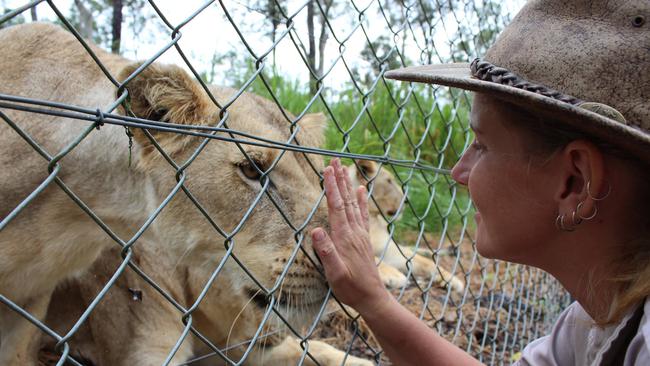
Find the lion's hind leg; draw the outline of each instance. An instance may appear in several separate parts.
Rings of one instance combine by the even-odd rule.
[[[378,263],[378,269],[380,277],[385,286],[389,288],[401,288],[407,285],[408,279],[405,275],[396,268],[382,261]],[[375,261],[380,261],[377,257]]]
[[[461,294],[465,288],[465,282],[447,270],[437,265],[432,259],[416,253],[412,248],[404,246],[398,246],[391,240],[385,251],[384,258],[384,263],[393,267],[403,273],[409,273],[409,268],[412,275],[418,278],[422,278],[429,279],[433,277],[435,282],[444,287],[450,286],[453,291]],[[382,274],[382,270],[380,267],[380,274]]]
[[[418,254],[414,254],[410,248],[403,248],[402,249],[405,255],[409,256],[413,255],[411,263],[413,267],[413,274],[418,277],[430,278],[433,276],[436,282],[443,287],[449,286],[454,291],[458,293],[464,292],[465,288],[464,282],[456,276],[442,267],[437,265],[432,259]]]

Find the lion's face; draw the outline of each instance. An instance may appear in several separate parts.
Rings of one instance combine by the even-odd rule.
[[[230,253],[219,276],[228,278],[233,288],[260,307],[266,307],[265,291],[272,291],[279,309],[286,308],[290,305],[300,306],[303,311],[287,313],[312,314],[322,304],[327,288],[323,276],[317,271],[308,231],[315,226],[326,226],[326,211],[317,172],[324,168],[321,157],[312,155],[307,159],[303,154],[258,146],[211,140],[204,147],[202,138],[154,132],[154,136],[163,149],[181,166],[192,160],[181,179],[189,194],[181,191],[174,197],[156,220],[154,231],[170,245],[170,250],[192,270],[205,271],[207,278]],[[135,115],[179,123],[214,126],[220,119],[219,110],[208,98],[205,92],[180,69],[152,66],[152,70],[133,80],[127,88],[131,94],[131,107]],[[228,109],[227,128],[277,141],[290,142],[290,126],[274,103],[250,94],[243,94]],[[165,197],[177,187],[176,171],[155,149],[143,133],[136,131],[135,138],[142,148],[136,168],[148,171],[154,180],[158,197]],[[298,123],[300,129],[296,136],[301,145],[318,146],[322,140],[323,115],[307,115]],[[221,88],[210,88],[218,101],[228,100],[235,91]],[[208,220],[200,211],[205,211],[213,221]],[[201,151],[194,159],[195,151],[202,147]],[[228,134],[220,133],[223,137],[233,137]],[[254,140],[235,135],[239,139]]]
[[[380,215],[380,210],[388,217],[394,216],[399,210],[404,194],[393,174],[383,167],[380,170],[379,167],[375,162],[366,160],[357,161],[358,169],[353,164],[350,168],[351,179],[355,182],[368,186],[369,181],[373,181],[372,194],[374,201],[369,202],[369,209],[371,216],[375,215]]]

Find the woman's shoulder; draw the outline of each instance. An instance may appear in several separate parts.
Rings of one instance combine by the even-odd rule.
[[[579,303],[575,302],[566,308],[558,318],[549,334],[532,342],[523,350],[521,359],[515,364],[524,366],[531,365],[607,365],[612,355],[617,356],[624,349],[624,366],[650,365],[650,300],[646,300],[641,313],[640,308],[629,314],[618,324],[603,328],[596,325]],[[635,314],[643,315],[635,318]]]
[[[650,365],[650,298],[647,298],[643,306],[643,316],[642,316],[636,333],[630,342],[626,352],[624,366]]]
[[[582,327],[588,327],[588,316],[579,303],[573,301],[559,316],[552,328],[550,334],[537,339],[528,344],[521,353],[521,358],[514,365],[520,366],[539,365],[554,365],[575,364],[575,340],[583,338],[577,335],[582,332]]]

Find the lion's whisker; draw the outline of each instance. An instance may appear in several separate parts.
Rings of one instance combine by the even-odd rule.
[[[246,308],[260,292],[261,290],[262,289],[258,289],[255,294],[253,294],[235,317],[233,321],[229,330],[226,342],[226,350],[225,354],[227,357],[228,353],[228,349],[230,344],[230,338],[232,333],[234,329],[234,327],[239,318],[243,313]]]
[[[188,244],[186,248],[183,252],[178,258],[173,267],[170,271],[170,273],[175,273],[182,260],[185,259],[185,258],[194,247],[195,246],[189,245]]]

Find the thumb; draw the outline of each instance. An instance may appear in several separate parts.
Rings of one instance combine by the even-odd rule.
[[[326,276],[331,283],[336,278],[345,273],[345,266],[339,255],[337,249],[332,241],[326,231],[321,228],[316,228],[311,232],[313,248],[320,260],[324,268]]]

